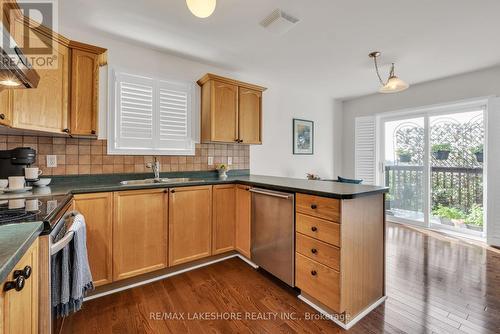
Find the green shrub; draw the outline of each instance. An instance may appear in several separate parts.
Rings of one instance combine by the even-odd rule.
[[[412,154],[409,150],[401,149],[397,149],[396,153],[398,154],[396,155],[403,156],[411,156]]]
[[[443,143],[445,144],[436,144],[432,145],[432,152],[445,151],[451,151],[451,144],[447,143]]]
[[[452,207],[438,205],[432,212],[433,215],[438,217],[452,219],[464,219],[466,218],[466,214],[462,211],[459,209]]]
[[[483,152],[484,148],[483,144],[476,146],[471,149],[472,154],[484,153]]]
[[[483,226],[483,209],[480,205],[476,204],[474,204],[471,209],[470,213],[466,216],[465,223],[469,225]]]

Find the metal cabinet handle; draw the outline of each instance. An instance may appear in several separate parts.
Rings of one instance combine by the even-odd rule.
[[[15,270],[13,274],[14,279],[18,278],[18,277],[22,276],[26,279],[27,279],[31,276],[32,270],[33,269],[29,266],[25,266],[22,270]]]
[[[170,191],[171,193],[175,193],[175,189],[171,189]]]
[[[62,132],[69,133],[70,132],[69,128],[66,128],[62,130]]]
[[[317,249],[313,248],[312,250],[311,248],[311,253],[316,254],[317,253]]]
[[[317,209],[317,205],[315,204],[311,204],[311,209]]]
[[[311,273],[312,276],[316,276],[317,274],[318,273],[314,270],[312,270]]]
[[[317,227],[313,226],[312,228],[311,226],[311,230],[314,232],[318,231],[317,230]]]
[[[291,194],[289,195],[272,192],[270,192],[256,188],[253,188],[249,190],[251,192],[264,195],[286,199],[290,199],[292,195]]]
[[[91,134],[94,134],[92,135],[96,134],[96,130],[91,130]]]
[[[6,118],[4,113],[1,113],[0,115],[0,119],[3,120]]]
[[[4,291],[8,291],[14,289],[17,291],[21,291],[24,287],[25,283],[25,279],[24,276],[19,276],[13,281],[9,281],[5,283],[3,289]]]

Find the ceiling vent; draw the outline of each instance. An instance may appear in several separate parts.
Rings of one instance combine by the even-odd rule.
[[[299,19],[292,16],[286,13],[279,9],[276,9],[264,19],[260,23],[261,26],[265,28],[269,31],[274,34],[280,35],[285,33],[291,29],[295,24],[299,22]]]

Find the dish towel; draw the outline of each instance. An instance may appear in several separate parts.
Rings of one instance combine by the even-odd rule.
[[[81,309],[83,299],[87,292],[94,288],[87,255],[86,238],[86,228],[84,216],[78,213],[73,219],[73,225],[67,230],[63,227],[54,240],[56,242],[62,238],[66,232],[74,231],[74,235],[72,241],[59,252],[52,256],[52,306],[56,308],[56,313],[58,317],[64,317]]]

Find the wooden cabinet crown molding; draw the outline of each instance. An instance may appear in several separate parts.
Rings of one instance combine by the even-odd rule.
[[[262,92],[266,90],[267,90],[267,88],[260,86],[240,81],[221,76],[215,74],[209,73],[205,75],[197,81],[198,85],[201,86],[207,82],[211,80],[214,80],[228,84],[259,91]]]

